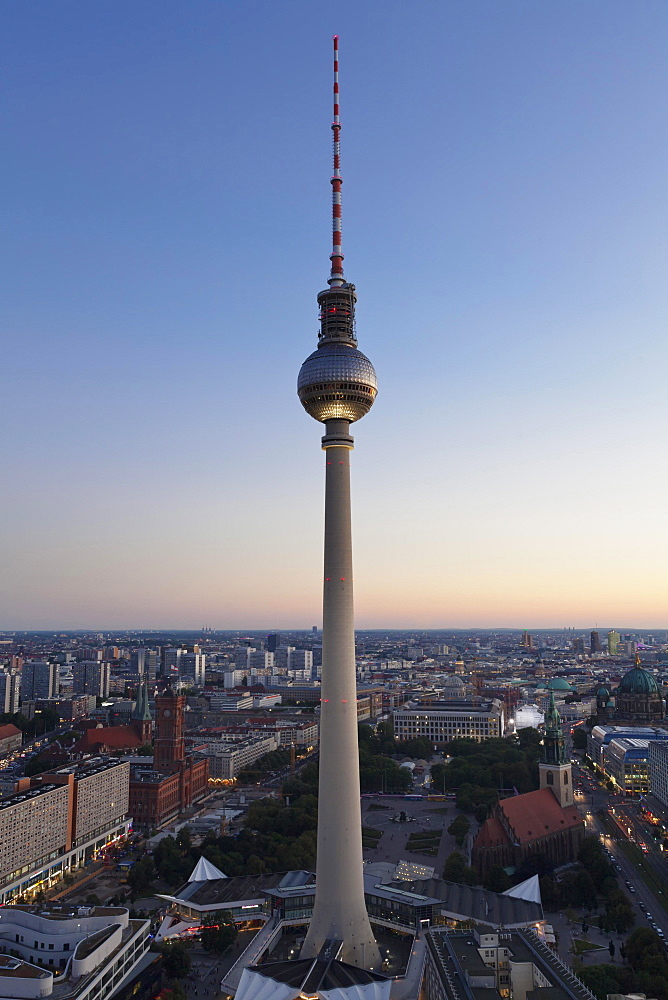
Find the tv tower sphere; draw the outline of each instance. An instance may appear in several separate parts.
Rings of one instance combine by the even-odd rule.
[[[377,382],[375,370],[369,359],[352,345],[344,341],[334,342],[323,343],[304,362],[298,375],[298,395],[307,412],[318,421],[323,422],[332,419],[343,419],[351,422],[359,420],[370,410],[377,392]]]

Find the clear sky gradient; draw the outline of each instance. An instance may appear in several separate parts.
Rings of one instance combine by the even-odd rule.
[[[668,162],[668,4],[663,0],[419,0],[279,0],[32,0],[3,4],[1,40],[4,86],[2,186],[5,214],[2,269],[3,523],[0,627],[307,627],[320,621],[324,461],[318,425],[303,412],[294,393],[298,367],[317,342],[317,296],[329,273],[331,34],[341,34],[345,275],[358,286],[358,340],[377,368],[381,390],[370,416],[352,427],[357,623],[363,627],[666,625],[667,594]]]

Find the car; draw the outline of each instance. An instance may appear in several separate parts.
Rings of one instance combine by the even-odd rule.
[[[651,913],[647,912],[646,913],[646,919],[651,923],[653,923],[653,918]]]
[[[636,891],[635,887],[631,886],[630,885],[629,890],[630,892],[634,894]]]
[[[657,927],[656,932],[658,936],[662,939],[664,939],[665,935],[662,929]]]

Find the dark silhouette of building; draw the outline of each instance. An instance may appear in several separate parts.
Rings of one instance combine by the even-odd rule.
[[[590,631],[590,651],[592,654],[597,653],[602,651],[602,646],[599,631]]]

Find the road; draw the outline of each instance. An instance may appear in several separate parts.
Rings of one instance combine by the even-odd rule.
[[[655,927],[668,937],[668,914],[659,895],[645,881],[640,870],[626,854],[622,848],[624,841],[629,842],[627,828],[618,823],[611,829],[598,813],[603,810],[614,824],[609,808],[619,809],[619,797],[611,794],[599,784],[587,769],[573,763],[576,804],[584,815],[587,831],[598,835],[604,847],[611,855],[618,868],[617,874],[621,877],[634,907],[637,926]]]

